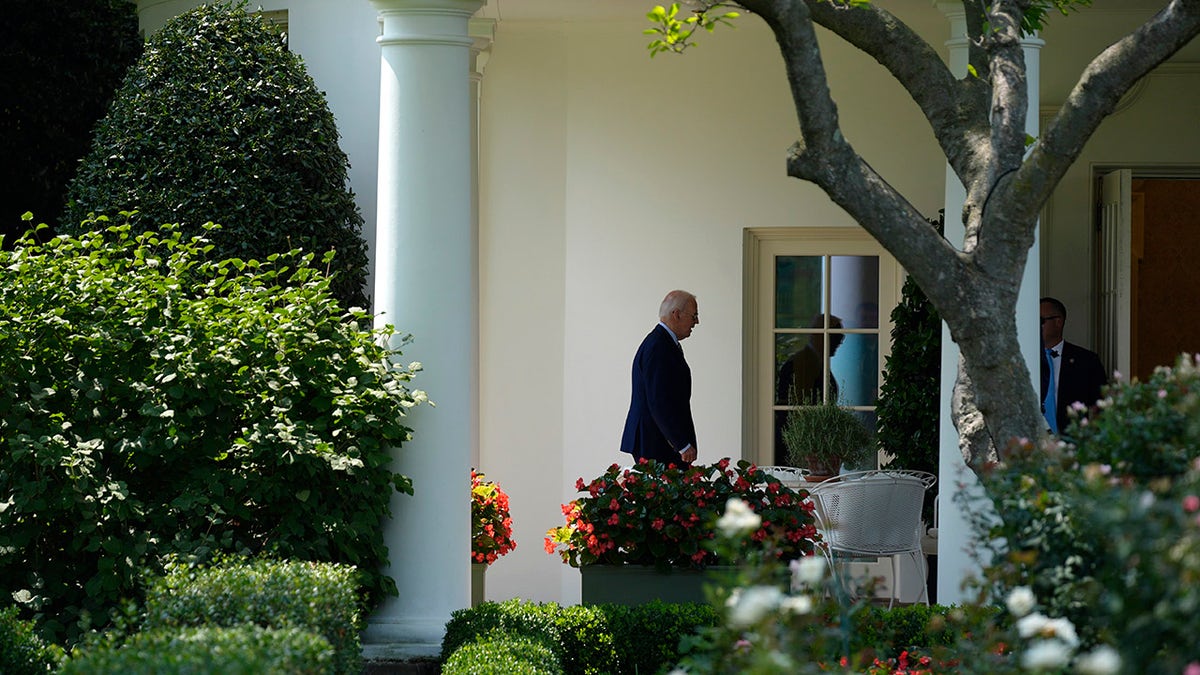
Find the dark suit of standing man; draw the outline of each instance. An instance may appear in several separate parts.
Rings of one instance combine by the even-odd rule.
[[[1056,390],[1054,420],[1057,426],[1051,429],[1056,433],[1062,433],[1070,420],[1067,410],[1073,403],[1080,402],[1089,408],[1093,407],[1102,395],[1102,388],[1107,382],[1106,372],[1097,354],[1083,347],[1063,341],[1063,331],[1067,313],[1064,304],[1055,298],[1045,297],[1040,300],[1040,316],[1043,350],[1051,350],[1041,358],[1041,399],[1043,403],[1043,413],[1050,424],[1050,412],[1044,409],[1050,381],[1050,364],[1054,361]]]
[[[650,459],[669,464],[685,465],[695,461],[697,454],[695,429],[690,409],[691,375],[679,342],[688,337],[699,321],[696,297],[685,291],[677,290],[669,293],[660,306],[660,322],[643,340],[633,360],[631,405],[626,420],[620,448],[622,452],[631,453],[635,459]]]

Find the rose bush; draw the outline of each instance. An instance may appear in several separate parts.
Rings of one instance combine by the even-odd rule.
[[[1115,382],[1087,418],[1079,407],[1068,435],[1075,443],[1052,440],[1015,442],[1006,450],[1003,461],[980,474],[993,514],[969,504],[983,568],[982,598],[1001,599],[1018,587],[1029,586],[1047,615],[1065,618],[1075,625],[1082,648],[1107,644],[1124,665],[1122,672],[1178,674],[1200,660],[1200,652],[1192,641],[1200,628],[1200,532],[1200,409],[1196,404],[1200,385],[1200,364],[1194,355],[1183,355],[1173,368],[1159,367],[1147,381]],[[1086,662],[1103,664],[1114,660],[1101,655]]]
[[[575,486],[586,495],[561,506],[567,522],[548,531],[544,549],[574,567],[593,564],[623,564],[702,568],[718,561],[709,543],[715,536],[714,527],[731,497],[739,497],[762,520],[749,537],[759,546],[769,539],[776,540],[772,555],[788,560],[812,554],[819,536],[814,525],[813,506],[805,490],[792,490],[743,459],[734,466],[728,458],[710,465],[674,466],[645,460],[626,470],[612,464],[605,473],[586,484],[580,477]]]
[[[500,557],[515,549],[516,544],[512,537],[512,521],[510,516],[508,495],[494,482],[485,480],[485,475],[472,469],[471,474],[472,518],[472,544],[471,559],[472,563],[482,563],[490,565]]]

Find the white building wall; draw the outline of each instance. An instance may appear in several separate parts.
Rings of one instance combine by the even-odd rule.
[[[559,505],[575,496],[575,479],[595,477],[611,464],[630,462],[617,448],[630,396],[629,369],[636,346],[655,323],[658,304],[669,289],[686,288],[699,296],[701,324],[684,344],[693,372],[693,405],[701,463],[741,454],[742,228],[770,226],[854,226],[820,190],[785,175],[784,154],[796,137],[796,124],[776,43],[762,23],[748,17],[735,29],[703,37],[703,46],[682,56],[649,58],[640,14],[625,21],[539,23],[502,20],[484,78],[481,144],[482,468],[510,492],[519,547],[488,570],[488,598],[578,601],[578,573],[542,551],[544,531],[562,522]],[[922,118],[878,65],[835,42],[832,75],[848,137],[927,214],[935,216],[942,200],[942,159]]]

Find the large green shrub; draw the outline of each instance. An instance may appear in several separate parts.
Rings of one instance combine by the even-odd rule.
[[[135,62],[142,48],[135,3],[128,0],[89,0],[85,2],[46,2],[42,0],[6,0],[0,38],[0,91],[5,99],[0,107],[0,137],[3,141],[4,161],[0,165],[0,230],[9,246],[26,228],[19,216],[28,210],[44,218],[53,218],[63,211],[68,183],[89,147],[93,125],[103,116],[128,67]]]
[[[1080,511],[1084,478],[1072,453],[1060,444],[1042,444],[1012,443],[1006,451],[1004,463],[986,466],[979,476],[987,494],[958,498],[966,507],[968,518],[979,541],[973,549],[984,573],[985,599],[996,600],[1004,597],[1016,586],[1029,586],[1049,614],[1068,618],[1080,627],[1084,637],[1091,640],[1087,619],[1092,610],[1088,597],[1096,567],[1104,562],[1097,557],[1097,539],[1082,519]]]
[[[60,675],[197,675],[204,674],[239,675],[324,675],[330,671],[333,650],[323,637],[297,628],[269,629],[251,624],[233,627],[201,627],[171,630],[164,629],[139,633],[124,642],[79,650],[59,670]]]
[[[394,583],[379,572],[387,557],[380,525],[393,491],[412,492],[409,479],[390,470],[390,451],[410,438],[404,412],[425,397],[405,387],[417,367],[396,364],[400,342],[390,327],[371,332],[358,328],[370,318],[359,311],[344,313],[329,293],[329,281],[311,255],[276,254],[263,262],[213,259],[213,245],[200,238],[188,239],[172,226],[134,236],[127,225],[0,251],[0,435],[0,594],[13,596],[38,618],[50,636],[73,636],[91,622],[102,623],[117,599],[137,590],[144,569],[165,553],[203,554],[207,551],[267,553],[283,558],[348,563],[362,569],[370,593],[394,592]]]
[[[144,623],[148,630],[202,626],[234,627],[243,624],[253,624],[268,628],[298,628],[323,636],[335,651],[328,672],[357,675],[361,670],[359,592],[357,573],[350,567],[325,563],[271,561],[266,559],[242,560],[234,558],[209,567],[170,562],[166,575],[153,583],[146,594]]]
[[[0,609],[0,673],[7,675],[34,675],[53,671],[63,657],[62,650],[56,646],[44,642],[35,632],[33,623],[18,618],[18,608],[13,605]]]
[[[361,233],[362,220],[347,185],[348,158],[340,148],[334,118],[298,56],[289,52],[266,18],[246,12],[243,6],[205,5],[172,20],[148,41],[143,55],[130,72],[97,130],[92,148],[71,185],[63,231],[76,232],[86,216],[138,210],[132,222],[143,230],[165,222],[181,223],[185,233],[197,234],[206,221],[220,222],[225,228],[212,236],[216,257],[260,258],[298,248],[319,253],[338,250],[330,268],[336,273],[332,291],[344,307],[368,307],[363,290],[368,261]]]

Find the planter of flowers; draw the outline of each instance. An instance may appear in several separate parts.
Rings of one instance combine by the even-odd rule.
[[[472,539],[471,554],[472,572],[471,603],[473,607],[483,602],[485,595],[485,574],[487,567],[500,557],[515,549],[516,544],[512,537],[512,522],[509,510],[509,497],[495,482],[485,480],[485,474],[471,470],[472,522]]]
[[[586,484],[581,477],[575,485],[584,495],[563,506],[566,524],[548,530],[544,546],[548,553],[560,556],[564,563],[581,569],[584,605],[605,602],[635,605],[657,599],[671,602],[704,601],[703,584],[717,558],[710,543],[715,538],[714,525],[731,497],[741,498],[763,521],[751,537],[754,546],[772,540],[771,555],[788,560],[812,554],[817,537],[811,505],[804,490],[793,490],[742,459],[734,467],[728,458],[713,464],[688,467],[665,466],[655,462],[642,462],[629,470],[613,465],[605,473]]]

